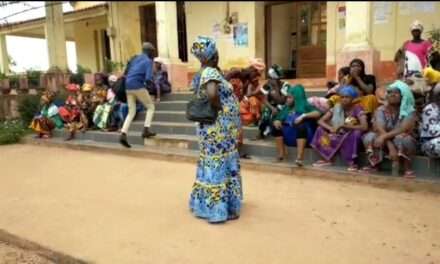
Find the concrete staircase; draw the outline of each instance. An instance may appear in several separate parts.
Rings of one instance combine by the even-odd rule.
[[[144,140],[141,137],[141,132],[143,128],[143,121],[145,117],[145,113],[139,113],[130,128],[128,139],[130,143],[136,146],[152,146],[156,147],[194,151],[198,150],[198,144],[196,133],[195,124],[187,120],[185,116],[186,103],[191,98],[191,93],[187,92],[180,92],[162,97],[162,102],[156,106],[156,110],[152,127],[152,130],[158,134],[155,138]],[[256,159],[271,160],[275,160],[276,154],[276,150],[274,142],[272,138],[260,141],[251,141],[258,133],[257,127],[244,127],[244,150]],[[429,159],[421,156],[414,159],[414,168],[419,176],[430,178],[436,178],[440,179],[440,162]],[[119,134],[114,132],[88,131],[85,133],[78,133],[77,139],[90,142],[91,141],[103,143],[119,144]],[[311,149],[306,149],[306,155],[305,164],[308,165],[319,159],[319,156]],[[288,163],[293,164],[296,154],[296,148],[289,148]],[[308,92],[308,96],[322,96],[325,91],[316,91]],[[55,137],[66,137],[65,131],[56,131]],[[338,158],[335,165],[343,169],[345,164]],[[390,163],[384,163],[384,169],[390,169]],[[365,157],[361,157],[361,163],[366,165]]]

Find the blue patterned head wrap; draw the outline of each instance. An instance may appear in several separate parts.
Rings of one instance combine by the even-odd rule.
[[[358,93],[357,89],[350,85],[346,85],[346,86],[341,87],[338,92],[340,96],[349,96],[353,98],[357,98],[359,94]]]
[[[191,49],[191,53],[201,62],[205,62],[210,60],[217,52],[216,43],[214,39],[204,36],[198,36]]]

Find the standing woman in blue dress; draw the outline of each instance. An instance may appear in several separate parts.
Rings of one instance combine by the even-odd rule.
[[[189,203],[191,211],[195,216],[205,219],[211,223],[217,223],[239,218],[242,196],[239,156],[237,148],[238,133],[241,126],[240,120],[239,103],[237,98],[234,94],[231,84],[224,78],[218,66],[218,54],[215,41],[208,37],[199,36],[192,47],[191,52],[201,63],[201,68],[194,78],[192,83],[194,91],[206,94],[210,100],[211,104],[218,109],[218,116],[215,124],[197,124],[197,134],[199,139],[200,157],[197,165],[196,179],[193,185]]]

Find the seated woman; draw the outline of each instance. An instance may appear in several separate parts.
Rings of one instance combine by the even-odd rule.
[[[166,70],[164,70],[163,64],[161,60],[159,58],[155,58],[154,60],[153,79],[153,84],[150,88],[149,86],[149,92],[150,94],[155,96],[155,98],[156,102],[160,102],[161,95],[171,93],[171,84],[168,79],[168,74]]]
[[[41,98],[41,110],[38,115],[34,117],[29,127],[37,133],[39,138],[51,138],[53,129],[58,129],[63,128],[63,121],[60,116],[58,112],[58,108],[53,102],[55,97],[55,93],[51,91],[46,91]]]
[[[310,104],[317,109],[323,114],[327,112],[331,108],[339,101],[339,97],[338,92],[339,88],[347,84],[350,78],[350,67],[343,67],[338,70],[338,83],[332,82],[334,81],[329,81],[327,84],[328,91],[325,97],[314,96],[307,99],[309,104]]]
[[[302,166],[304,159],[304,153],[306,145],[313,137],[316,127],[316,123],[313,122],[320,117],[321,113],[308,103],[307,100],[304,87],[301,85],[296,85],[292,87],[289,87],[287,92],[286,103],[281,110],[275,117],[273,123],[272,134],[275,138],[278,152],[278,161],[283,161],[287,155],[287,151],[286,146],[297,146],[297,158],[295,162],[297,166]]]
[[[348,171],[357,171],[358,167],[355,160],[358,156],[358,150],[361,143],[361,139],[363,132],[368,130],[367,118],[363,109],[360,105],[356,104],[354,100],[358,97],[358,90],[352,86],[347,85],[339,89],[340,102],[338,103],[321,118],[318,122],[319,126],[312,141],[311,146],[326,160],[321,160],[315,163],[314,166],[327,166],[332,164],[332,160],[338,152],[349,166]]]
[[[61,117],[65,123],[65,126],[68,131],[70,135],[66,140],[72,140],[74,137],[77,130],[82,130],[84,133],[88,125],[88,120],[86,116],[80,107],[82,98],[80,91],[79,85],[75,84],[69,84],[66,88],[70,95],[67,98],[63,107],[60,107],[59,112]]]
[[[261,117],[262,105],[263,99],[264,101],[264,96],[260,89],[259,79],[261,78],[261,74],[265,69],[265,65],[261,59],[254,59],[250,61],[251,65],[245,75],[247,80],[243,86],[243,94],[244,92],[243,100],[240,101],[240,112],[243,125],[259,124],[258,123]]]
[[[267,83],[261,88],[261,92],[265,95],[264,101],[264,107],[262,111],[262,116],[259,125],[259,129],[260,133],[257,139],[261,139],[266,137],[271,133],[271,129],[273,122],[273,117],[277,115],[280,110],[285,103],[287,92],[289,85],[288,83],[281,81],[282,75],[282,68],[277,65],[273,65],[268,71],[269,79]]]
[[[363,142],[367,153],[370,165],[364,168],[365,172],[377,170],[379,164],[383,161],[384,155],[384,150],[387,150],[390,158],[393,162],[393,168],[398,168],[400,158],[404,160],[405,176],[410,178],[415,177],[414,173],[411,169],[411,159],[416,152],[416,141],[412,135],[415,124],[415,110],[414,106],[415,102],[413,94],[407,84],[401,80],[397,80],[387,88],[387,104],[380,107],[376,110],[373,121],[373,130],[365,134],[363,138]]]
[[[440,82],[433,88],[432,94],[431,103],[426,106],[423,110],[422,119],[422,123],[420,129],[421,149],[424,155],[433,158],[440,158]]]
[[[98,102],[98,106],[97,106],[93,115],[93,119],[94,125],[98,128],[102,130],[106,130],[108,121],[114,102],[114,95],[111,89],[106,90],[108,91],[98,91],[96,95]]]

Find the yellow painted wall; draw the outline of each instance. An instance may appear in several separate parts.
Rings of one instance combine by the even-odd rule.
[[[75,3],[73,7],[75,11],[76,10],[87,8],[94,6],[99,5],[106,3],[106,1],[78,1],[76,2]]]
[[[294,3],[275,5],[271,7],[271,36],[269,36],[271,43],[271,52],[269,61],[273,64],[275,63],[279,65],[285,69],[291,68],[291,50],[295,47],[292,47],[291,38],[292,40],[291,33],[296,31],[296,23],[295,8]]]
[[[409,27],[414,20],[418,20],[421,21],[425,28],[423,36],[426,40],[427,35],[426,32],[432,29],[433,24],[438,28],[440,27],[440,22],[439,18],[440,10],[440,2],[434,3],[434,10],[428,13],[421,12],[414,8],[410,8],[410,14],[401,14],[400,9],[404,4],[409,4],[412,2],[393,2],[391,12],[392,12],[388,23],[376,25],[373,24],[372,33],[372,38],[373,44],[381,53],[381,60],[386,61],[393,60],[396,50],[402,46],[403,42],[412,38]]]
[[[97,58],[102,58],[101,54],[98,55],[96,52],[94,34],[94,30],[105,30],[107,26],[107,20],[105,16],[100,17],[81,21],[74,22],[75,40],[77,56],[77,60],[79,65],[89,68],[93,71],[102,70],[98,68]],[[102,45],[99,41],[98,45],[101,46]]]
[[[326,52],[327,56],[326,63],[328,65],[332,65],[336,64],[336,54],[341,51],[345,42],[345,27],[339,28],[339,19],[344,16],[338,12],[338,8],[346,6],[344,1],[340,1],[338,2],[327,2],[327,45],[326,43],[327,50]]]
[[[382,24],[374,24],[375,3],[372,2],[372,15],[370,23],[371,29],[371,40],[373,47],[379,51],[381,56],[381,61],[392,61],[395,53],[399,47],[400,48],[404,41],[411,39],[409,27],[412,22],[417,19],[423,23],[425,30],[423,36],[426,40],[427,36],[426,32],[432,29],[432,26],[440,27],[440,21],[437,16],[440,12],[440,1],[434,4],[435,8],[430,12],[422,12],[418,11],[414,8],[409,8],[410,14],[400,14],[400,5],[410,4],[416,2],[391,2],[391,10],[387,22]],[[339,28],[338,22],[340,15],[337,10],[338,6],[345,6],[344,2],[327,2],[327,65],[334,65],[336,56],[342,49],[345,43],[345,30]]]
[[[260,14],[264,14],[264,6],[260,5],[265,3],[245,2],[236,2],[230,1],[230,13],[234,12],[238,12],[238,19],[239,23],[248,23],[248,47],[234,47],[233,39],[223,34],[217,40],[217,47],[219,51],[220,61],[220,67],[226,69],[235,66],[246,66],[249,58],[256,56],[256,44],[264,49],[264,31],[264,27],[261,27],[261,19],[264,24],[264,17],[256,17],[256,13]],[[202,35],[213,36],[212,30],[214,23],[221,23],[226,15],[226,2],[219,2],[186,2],[186,13],[187,33],[189,60],[190,71],[199,68],[199,63],[196,59],[190,52],[192,44],[198,35]],[[255,35],[255,24],[259,23],[259,32]],[[256,35],[258,35],[258,45],[256,42]],[[264,55],[260,50],[259,55]]]

